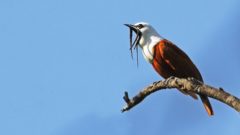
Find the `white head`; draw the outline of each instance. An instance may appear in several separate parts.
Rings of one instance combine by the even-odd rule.
[[[130,49],[132,54],[132,49],[137,47],[139,44],[142,49],[143,53],[143,54],[146,60],[150,62],[151,64],[153,57],[154,53],[153,51],[153,47],[163,39],[151,25],[145,22],[140,22],[133,25],[131,24],[125,24],[126,26],[130,28]],[[136,34],[136,38],[133,44],[132,42],[132,32],[133,30]]]
[[[139,45],[142,47],[146,45],[149,45],[155,43],[155,44],[163,38],[157,33],[157,32],[149,23],[143,22],[139,22],[133,25],[133,26],[140,31],[142,36],[141,37],[139,41]]]

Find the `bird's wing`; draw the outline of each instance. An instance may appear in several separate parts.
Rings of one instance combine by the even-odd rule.
[[[194,64],[193,64],[188,56],[176,46],[170,42],[166,40],[162,40],[164,41],[161,41],[156,45],[154,49],[154,57],[153,66],[158,73],[165,78],[167,78],[171,76],[179,77],[180,78],[193,77],[197,79],[201,79],[201,76],[199,72],[196,68]],[[195,99],[197,99],[197,95],[195,93],[191,92],[186,93],[185,91],[179,90],[184,94],[185,94],[189,95]],[[197,74],[195,73],[196,71],[197,73]]]
[[[164,40],[159,43],[161,48],[160,52],[161,54],[162,59],[174,70],[174,76],[182,78],[193,77],[198,80],[203,82],[202,76],[201,75],[199,71],[189,57],[179,48],[175,45],[169,41],[165,40]]]

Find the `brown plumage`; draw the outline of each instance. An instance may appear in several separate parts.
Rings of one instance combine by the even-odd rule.
[[[202,76],[197,68],[188,56],[179,48],[168,40],[165,39],[161,41],[153,48],[154,56],[152,64],[154,68],[157,72],[160,75],[164,78],[167,78],[171,76],[182,78],[192,77],[199,80],[203,82]],[[207,112],[209,116],[213,115],[214,114],[210,103],[207,96],[203,95],[199,95]],[[179,90],[182,92],[191,96],[196,99],[197,99],[197,97],[195,93],[187,93],[183,91]]]

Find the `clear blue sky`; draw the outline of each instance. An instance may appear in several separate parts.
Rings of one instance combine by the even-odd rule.
[[[122,24],[143,21],[151,23],[161,35],[175,43],[181,48],[188,53],[200,70],[206,83],[222,88],[240,97],[240,55],[239,51],[240,37],[240,2],[236,0],[203,0],[199,1],[185,0],[170,0],[166,1],[160,0],[150,0],[146,1],[140,0],[133,1],[125,0],[107,0],[103,1],[91,0],[41,0],[37,1],[29,0],[0,0],[0,108],[0,135],[94,135],[98,134],[111,135],[152,135],[167,134],[171,135],[178,134],[190,135],[217,134],[240,134],[240,114],[218,101],[211,100],[215,113],[214,117],[209,118],[202,106],[200,101],[195,101],[188,97],[183,95],[175,90],[163,91],[152,95],[139,105],[130,111],[122,114],[120,110],[124,104],[122,97],[125,90],[129,90],[130,96],[136,94],[140,89],[153,82],[161,79],[147,62],[140,56],[138,69],[135,60],[131,60],[129,49],[129,30]]]

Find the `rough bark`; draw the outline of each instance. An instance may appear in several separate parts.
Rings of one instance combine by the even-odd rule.
[[[202,94],[217,100],[228,105],[237,111],[240,112],[240,99],[223,90],[222,88],[215,88],[206,84],[204,84],[201,82],[193,78],[184,78],[170,77],[170,78],[156,82],[155,82],[142,90],[135,96],[131,99],[129,98],[128,93],[129,92],[125,92],[124,95],[123,99],[125,100],[126,104],[121,111],[124,112],[129,110],[138,104],[142,101],[149,95],[157,91],[162,90],[169,88],[175,88],[180,89],[186,91],[191,91],[197,94]]]

